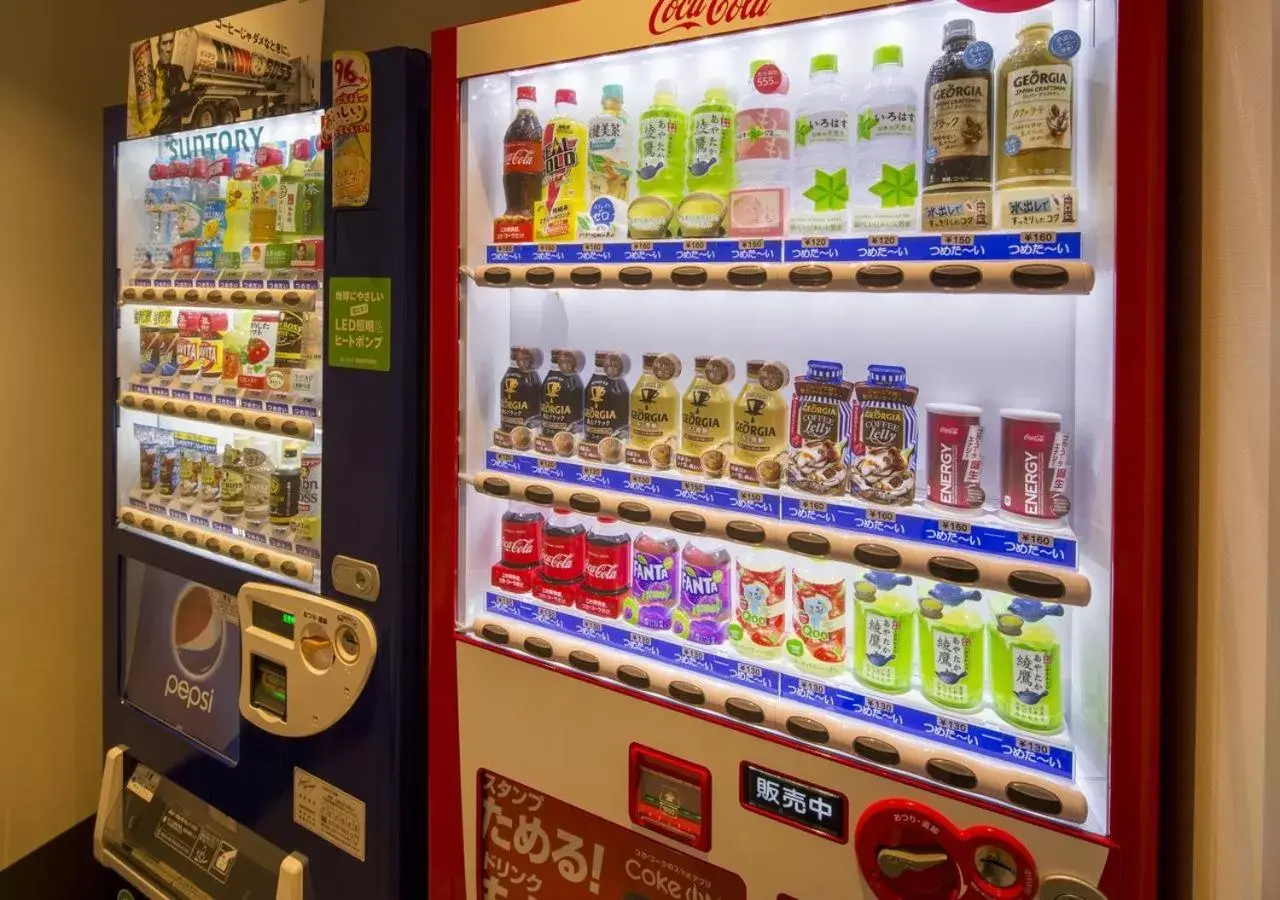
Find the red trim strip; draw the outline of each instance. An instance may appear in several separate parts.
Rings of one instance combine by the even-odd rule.
[[[430,234],[428,292],[428,366],[424,367],[428,403],[427,504],[427,562],[428,722],[428,882],[432,897],[462,900],[465,890],[457,683],[456,646],[452,638],[456,626],[458,510],[457,503],[459,362],[458,342],[460,174],[459,159],[459,98],[456,77],[456,28],[432,33],[430,207]]]

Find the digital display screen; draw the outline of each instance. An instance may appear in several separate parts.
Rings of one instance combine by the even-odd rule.
[[[295,615],[255,601],[252,605],[252,625],[292,641],[295,636],[295,629],[296,619]]]

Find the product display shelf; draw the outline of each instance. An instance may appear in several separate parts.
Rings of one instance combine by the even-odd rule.
[[[867,690],[845,675],[831,681],[807,677],[781,662],[761,662],[636,629],[619,620],[603,620],[576,610],[550,606],[530,596],[487,592],[483,611],[466,634],[500,647],[688,706],[724,715],[742,723],[775,731],[826,750],[1020,807],[1027,811],[1075,823],[1085,822],[1089,807],[1075,780],[1078,762],[1068,730],[1051,736],[1031,735],[1005,723],[987,708],[970,714],[938,711],[914,690],[892,697]]]
[[[318,407],[312,402],[296,402],[301,399],[282,394],[263,396],[263,392],[221,388],[193,383],[183,384],[174,379],[158,379],[149,381],[139,377],[126,382],[117,403],[127,409],[206,422],[261,434],[271,434],[309,441],[314,440],[320,425]]]
[[[198,284],[162,287],[129,285],[121,288],[118,301],[120,305],[146,305],[221,308],[288,309],[303,311],[315,310],[317,302],[318,289],[270,288],[225,288],[210,284]]]
[[[537,455],[525,452],[490,449],[486,454],[485,469],[494,474],[521,476],[534,481],[590,490],[606,490],[651,500],[759,517],[763,520],[794,523],[842,533],[869,536],[888,541],[990,555],[1034,565],[1073,570],[1078,567],[1078,544],[1069,527],[1010,522],[991,512],[970,516],[948,515],[919,503],[901,507],[873,507],[843,495],[811,495],[785,488],[745,486],[723,479],[710,480],[685,476],[675,470],[653,472]]]
[[[524,476],[483,472],[459,477],[480,493],[500,499],[522,500],[545,507],[570,509],[583,515],[612,517],[631,524],[728,540],[743,545],[781,550],[814,558],[838,560],[851,564],[954,582],[966,586],[1079,607],[1088,606],[1092,595],[1088,578],[1080,572],[1036,564],[1029,560],[1013,560],[946,547],[946,551],[877,535],[871,538],[839,530],[714,509],[693,509],[666,500],[640,500],[630,495],[538,480]]]
[[[193,514],[131,494],[127,505],[118,510],[118,522],[124,527],[137,530],[159,539],[203,550],[229,559],[248,568],[272,572],[310,587],[314,587],[315,561],[296,554],[303,547],[288,539],[278,538],[268,533],[233,527],[220,518]],[[306,546],[306,551],[319,558],[318,551]]]

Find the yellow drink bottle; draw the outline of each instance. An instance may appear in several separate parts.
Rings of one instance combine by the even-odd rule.
[[[577,238],[579,227],[590,228],[587,212],[588,192],[587,129],[577,117],[576,91],[562,89],[556,91],[556,116],[545,125],[543,143],[543,187],[542,200],[535,204],[534,215],[535,238],[540,241],[572,242]]]

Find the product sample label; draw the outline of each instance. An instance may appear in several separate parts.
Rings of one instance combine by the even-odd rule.
[[[316,834],[335,846],[363,862],[366,857],[366,806],[364,802],[305,770],[295,767],[293,791],[293,819],[295,823]]]
[[[1031,67],[1017,70],[1008,75],[1006,116],[1008,136],[1017,138],[1016,147],[1021,150],[1048,148],[1069,149],[1071,145],[1072,83],[1072,67],[1068,64]]]
[[[914,105],[897,104],[866,108],[859,113],[858,126],[858,140],[872,140],[876,138],[896,136],[914,137],[916,129],[916,109]]]
[[[984,78],[961,78],[938,83],[929,87],[929,148],[938,160],[964,156],[984,156],[990,153],[988,110],[989,111],[988,80]]]

